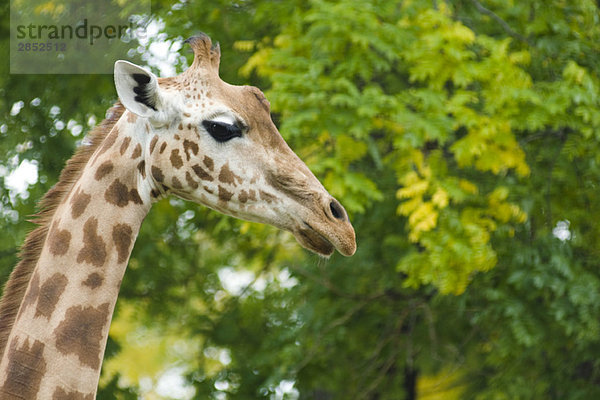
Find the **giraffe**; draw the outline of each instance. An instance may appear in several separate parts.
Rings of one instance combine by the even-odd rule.
[[[94,399],[113,310],[133,245],[143,220],[154,202],[171,194],[238,218],[269,224],[291,232],[302,246],[322,256],[329,256],[336,250],[349,257],[356,251],[355,233],[344,208],[332,197],[295,153],[288,147],[270,118],[270,105],[261,91],[254,87],[229,85],[219,78],[220,47],[204,34],[186,40],[194,51],[193,64],[179,76],[163,79],[134,64],[120,60],[115,63],[115,85],[119,100],[107,113],[107,118],[89,134],[89,139],[67,163],[57,183],[41,200],[36,229],[29,234],[21,250],[21,259],[8,280],[0,308],[0,399]]]

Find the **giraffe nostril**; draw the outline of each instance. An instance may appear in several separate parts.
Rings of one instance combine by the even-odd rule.
[[[342,205],[336,200],[332,199],[329,205],[331,213],[335,219],[343,221],[346,220],[346,212]]]

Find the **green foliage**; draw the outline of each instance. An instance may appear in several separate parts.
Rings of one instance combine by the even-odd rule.
[[[175,3],[162,0],[153,3],[154,16],[164,22],[167,38],[178,41],[203,29],[222,44],[221,76],[229,82],[257,85],[265,89],[283,136],[349,212],[357,231],[358,251],[354,257],[322,260],[301,251],[289,235],[264,226],[237,221],[179,200],[165,200],[155,205],[140,233],[122,288],[114,329],[127,329],[130,306],[137,310],[137,324],[170,343],[176,330],[191,351],[185,359],[186,376],[198,399],[409,399],[417,386],[414,376],[434,377],[451,370],[464,399],[586,399],[600,397],[600,271],[599,191],[600,171],[600,23],[597,3],[590,0],[557,1],[401,1],[374,0],[246,1],[214,0]],[[0,149],[4,155],[0,180],[1,218],[0,275],[7,276],[16,258],[17,247],[30,226],[23,220],[34,211],[33,202],[56,181],[59,171],[79,140],[58,122],[86,127],[91,115],[98,121],[115,96],[110,77],[9,75],[5,59],[0,76]],[[4,183],[5,176],[23,160],[37,160],[40,178],[24,198],[14,197]],[[126,369],[105,378],[101,394],[107,398],[129,398],[143,391],[124,387]],[[230,289],[226,271],[251,277],[242,288]],[[176,67],[182,69],[190,61],[180,56]],[[19,113],[10,113],[17,101],[24,101]],[[122,354],[115,340],[109,353]],[[295,388],[284,395],[282,381]],[[5,38],[0,47],[8,55]],[[0,28],[7,32],[6,17]]]

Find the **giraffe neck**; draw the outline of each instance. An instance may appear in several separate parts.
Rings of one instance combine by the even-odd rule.
[[[9,337],[0,365],[0,399],[95,398],[100,371],[111,319],[121,283],[133,245],[141,225],[151,206],[152,183],[147,179],[144,156],[148,150],[144,122],[125,112],[89,160],[80,177],[58,206],[50,223],[48,233]]]

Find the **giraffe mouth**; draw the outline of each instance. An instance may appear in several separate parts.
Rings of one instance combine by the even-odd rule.
[[[331,256],[335,250],[335,246],[330,241],[311,226],[311,225],[304,221],[302,221],[304,225],[302,228],[295,230],[294,235],[299,243],[305,248],[322,256],[327,257]]]

